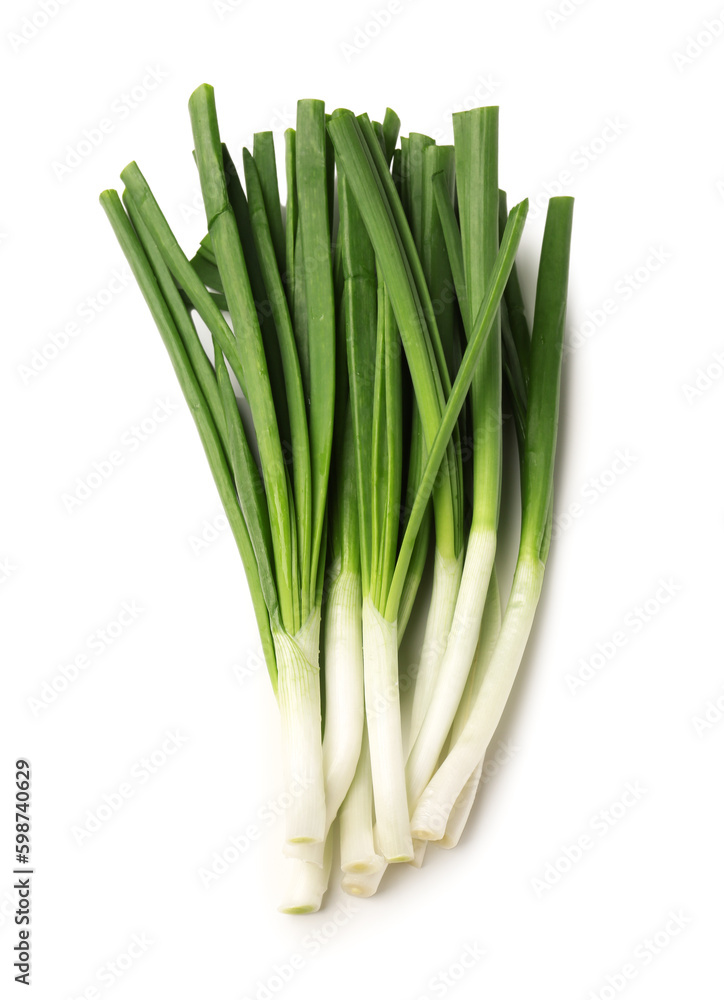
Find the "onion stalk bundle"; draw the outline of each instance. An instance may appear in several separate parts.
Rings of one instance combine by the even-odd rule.
[[[285,783],[296,787],[284,819],[288,880],[282,911],[311,913],[321,906],[338,837],[343,890],[364,897],[375,893],[388,863],[422,864],[428,840],[447,848],[457,845],[473,805],[486,753],[505,706],[531,630],[548,556],[573,199],[550,199],[530,333],[515,265],[527,211],[527,200],[508,211],[498,183],[498,108],[481,108],[454,115],[454,146],[441,146],[417,132],[399,140],[400,120],[389,108],[381,124],[341,108],[329,116],[321,101],[302,100],[285,143],[286,210],[282,210],[273,136],[260,132],[242,158],[244,182],[220,137],[213,88],[203,85],[190,96],[190,115],[208,232],[192,258],[181,249],[137,164],[123,169],[124,192],[103,191],[101,202],[158,327],[196,426],[246,573],[266,663],[280,709]],[[521,472],[522,524],[517,568],[502,615],[495,564],[501,497],[504,399],[513,414]],[[433,584],[406,731],[401,720],[398,650],[429,561]],[[248,403],[253,430],[242,421],[233,377]],[[196,320],[212,335],[212,357],[203,348]]]

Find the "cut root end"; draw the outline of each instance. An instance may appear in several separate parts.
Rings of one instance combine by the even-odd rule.
[[[291,915],[303,915],[318,912],[320,907],[318,905],[306,904],[307,905],[287,906],[280,906],[278,909],[279,912]]]

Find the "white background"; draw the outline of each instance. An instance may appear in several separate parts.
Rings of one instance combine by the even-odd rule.
[[[720,995],[723,725],[709,703],[721,698],[723,61],[724,12],[704,3],[217,3],[68,0],[46,24],[33,2],[4,3],[1,39],[3,154],[0,167],[4,333],[0,368],[2,660],[0,982],[3,996],[25,995],[12,980],[12,819],[13,760],[24,755],[33,762],[34,996],[132,999],[286,997],[656,998]],[[381,116],[388,104],[399,112],[404,128],[451,140],[450,109],[487,102],[501,104],[501,179],[512,203],[527,195],[542,203],[563,172],[563,192],[577,197],[556,511],[560,517],[536,628],[513,699],[495,742],[506,741],[510,758],[483,788],[467,833],[456,852],[430,851],[423,870],[392,871],[376,899],[350,902],[335,885],[314,916],[295,918],[276,913],[281,886],[280,824],[263,822],[264,807],[279,794],[278,722],[237,553],[228,530],[195,554],[191,542],[221,510],[190,418],[139,291],[113,278],[124,262],[96,199],[137,158],[182,242],[190,254],[203,233],[185,102],[202,81],[216,86],[221,128],[234,155],[262,128],[283,134],[300,96]],[[261,824],[265,833],[207,888],[198,874],[232,839]],[[92,496],[69,513],[62,497],[119,448],[124,461]],[[80,845],[75,830],[127,781],[133,794],[107,823]],[[533,209],[521,253],[529,301],[544,213]],[[571,679],[598,645],[624,640],[594,677],[571,693]],[[95,654],[96,630],[111,627],[123,603],[143,609],[113,644]],[[111,129],[82,161],[67,171],[57,168],[90,130],[109,118]],[[62,687],[61,667],[86,654],[89,663],[50,706],[34,702],[51,681]],[[159,414],[157,399],[176,408],[133,450],[127,432]],[[183,744],[149,778],[141,761],[163,746],[169,731]],[[612,826],[601,813],[619,801],[629,783],[646,790]],[[680,934],[660,937],[656,955],[646,949],[674,910],[683,915]],[[135,108],[121,112],[122,95],[163,77]],[[698,52],[689,40],[713,19],[712,43]],[[580,838],[589,846],[575,865],[560,860]],[[123,957],[136,934],[145,953],[129,964]],[[274,967],[298,966],[280,991]],[[484,950],[460,979],[460,955]],[[41,25],[27,41],[17,41],[24,23]],[[367,28],[375,8],[387,26]],[[630,614],[649,601],[646,623]],[[62,329],[74,323],[74,336],[64,345]]]

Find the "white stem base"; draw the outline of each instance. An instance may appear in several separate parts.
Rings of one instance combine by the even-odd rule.
[[[433,576],[433,586],[423,642],[415,681],[408,746],[412,746],[416,740],[431,701],[438,677],[439,669],[444,656],[450,632],[463,570],[463,551],[455,561],[447,559],[436,549]]]
[[[355,775],[347,795],[339,811],[341,869],[344,873],[357,874],[372,874],[385,866],[384,860],[379,856],[375,845],[373,823],[373,801],[372,780],[368,741],[365,731],[358,764]]]
[[[278,669],[278,700],[281,718],[285,788],[291,799],[286,815],[286,839],[292,843],[312,843],[324,841],[325,831],[325,803],[321,729],[321,705],[319,671],[319,637],[320,611],[316,609],[299,632],[293,637],[281,630],[273,633]]]
[[[460,736],[468,719],[495,647],[501,627],[501,614],[499,588],[495,572],[493,571],[486,599],[477,651],[451,731],[451,746],[455,744]],[[435,841],[436,845],[444,849],[451,849],[457,845],[471,813],[481,778],[484,761],[481,760],[468,780],[457,799],[448,819],[444,834],[440,840]]]
[[[444,849],[452,849],[458,845],[460,838],[470,816],[481,778],[483,766],[482,760],[466,783],[456,801],[450,813],[444,833],[440,840],[435,841],[436,845]]]
[[[465,557],[465,562],[451,629],[432,698],[419,733],[408,758],[406,772],[409,804],[412,811],[433,773],[456,714],[474,658],[480,634],[482,618],[496,551],[496,535],[494,531],[474,528],[471,532]]]
[[[297,859],[287,859],[286,863],[288,880],[283,901],[278,908],[280,912],[290,914],[305,914],[317,912],[320,908],[323,898],[328,886],[331,869],[334,839],[333,832],[330,832],[324,847],[323,856],[323,866]]]
[[[538,560],[526,559],[518,563],[499,638],[468,719],[458,740],[424,791],[417,804],[411,823],[413,835],[419,839],[438,840],[443,836],[450,814],[468,779],[483,758],[501,718],[523,656],[532,625],[541,589],[544,567]]]
[[[324,740],[322,746],[326,809],[325,837],[329,830],[351,785],[359,760],[364,724],[364,690],[363,677],[361,580],[358,573],[338,572],[330,588],[325,611],[325,696],[326,704]],[[285,844],[285,856],[298,858],[322,866],[324,853],[322,843],[310,844]]]
[[[422,867],[426,852],[428,842],[423,840],[413,839],[414,856],[409,863],[410,866],[419,869]]]
[[[388,862],[408,862],[414,854],[410,832],[406,790],[400,713],[396,624],[385,620],[368,596],[363,603],[363,633],[365,700],[374,800],[380,850]]]
[[[365,874],[355,873],[345,873],[342,879],[341,886],[344,892],[350,895],[360,898],[368,898],[374,895],[378,889],[387,866],[382,864],[378,870],[374,872]]]

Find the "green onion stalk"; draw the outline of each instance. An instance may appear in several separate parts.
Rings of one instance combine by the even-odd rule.
[[[454,150],[452,146],[437,146],[432,138],[418,133],[411,133],[407,140],[403,140],[400,161],[403,200],[428,290],[432,310],[444,356],[443,374],[448,374],[447,389],[449,393],[449,379],[454,373],[454,350],[455,300],[453,279],[443,232],[435,202],[433,181],[436,177],[449,188],[450,194],[454,189]],[[462,575],[464,551],[462,545],[455,559],[450,559],[442,547],[435,545],[432,589],[422,645],[416,670],[409,730],[407,735],[408,749],[415,742],[432,699],[441,663],[446,649]],[[416,844],[416,854],[419,860],[420,850]],[[460,448],[457,438],[454,447]],[[458,517],[463,513],[458,507]]]
[[[435,484],[451,436],[474,376],[479,360],[491,331],[519,245],[528,209],[526,200],[513,208],[508,218],[487,291],[472,327],[468,344],[442,415],[438,431],[434,438],[421,475],[419,488],[402,541],[390,592],[400,594],[414,548],[416,535]],[[351,893],[359,895],[372,895],[376,890],[381,876],[374,861],[361,869],[362,883],[348,882]],[[404,860],[413,863],[424,855],[424,848],[411,842],[409,854]],[[378,813],[374,844],[377,854],[382,855],[384,868],[391,860],[384,855],[379,835],[379,817]],[[419,836],[412,830],[415,840],[424,841],[432,838]]]
[[[359,525],[351,412],[347,412],[337,457],[339,463],[334,468],[336,490],[331,504],[330,525],[330,548],[327,575],[328,582],[323,615],[325,722],[322,748],[326,811],[324,844],[287,844],[284,849],[287,856],[319,868],[324,866],[329,833],[354,778],[361,752],[364,724],[361,579],[359,561]],[[297,908],[302,881],[299,873],[300,865],[296,863],[290,876],[296,889],[291,895]],[[317,872],[309,875],[311,888],[316,885]],[[308,904],[316,908],[316,896],[312,894]],[[345,827],[341,827],[343,845]]]
[[[451,750],[417,801],[411,824],[415,837],[435,841],[443,836],[453,808],[475,768],[479,765],[498,725],[523,656],[540,595],[551,536],[553,483],[560,393],[560,377],[565,321],[573,205],[573,198],[557,197],[549,201],[539,268],[530,355],[530,378],[522,477],[522,527],[517,565],[498,639],[468,717]]]
[[[375,837],[373,792],[369,742],[366,731],[354,777],[339,813],[341,870],[345,876],[371,875],[386,868],[386,862],[379,852]]]
[[[175,310],[172,318],[187,338],[187,355],[175,365],[187,381],[193,372],[213,420],[219,447],[209,459],[217,482],[234,485],[224,504],[240,545],[257,615],[281,713],[286,783],[301,787],[286,815],[286,839],[293,844],[323,842],[326,830],[319,668],[319,638],[329,470],[333,430],[335,329],[327,191],[325,117],[321,102],[299,102],[296,173],[304,180],[297,225],[309,234],[294,265],[303,285],[307,322],[317,331],[306,357],[309,385],[305,387],[299,357],[300,346],[291,319],[279,265],[281,254],[275,184],[263,183],[259,164],[245,151],[248,204],[246,208],[251,244],[243,248],[237,206],[232,206],[225,152],[220,140],[213,89],[205,84],[191,95],[190,109],[195,151],[208,223],[207,262],[214,267],[231,323],[227,323],[208,289],[177,243],[139,168],[131,163],[122,173],[132,230],[119,218],[117,205],[109,192],[102,199],[132,265],[143,278],[142,288],[168,344],[170,333],[163,303],[150,285],[149,260],[142,261],[130,232],[146,235],[147,253],[155,258],[157,283],[162,275]],[[214,342],[214,366],[203,358],[187,310],[184,316],[172,286],[177,285],[211,331]],[[269,306],[278,351],[266,350],[250,276],[252,260]],[[251,410],[261,468],[257,470],[233,393],[228,368],[240,384]],[[262,141],[256,148],[262,164],[270,160],[270,147]],[[285,408],[274,397],[273,386],[283,386]],[[193,397],[188,403],[196,417],[200,401]],[[291,432],[290,448],[279,423]]]
[[[372,249],[365,248],[365,275],[354,261],[347,262],[356,311],[349,336],[365,341],[356,354],[365,355],[363,364],[352,363],[350,388],[358,441],[358,478],[360,502],[363,597],[363,634],[366,713],[379,844],[384,857],[390,861],[409,861],[413,852],[407,811],[400,798],[405,792],[404,757],[399,709],[397,620],[402,590],[391,591],[398,546],[402,462],[400,452],[402,434],[400,341],[407,357],[426,444],[433,442],[446,396],[429,319],[422,307],[419,292],[425,284],[410,231],[389,170],[387,155],[366,115],[356,119],[350,112],[334,113],[328,125],[342,179],[363,222]],[[457,465],[454,452],[450,448],[450,463],[434,493],[437,544],[453,562],[458,558],[460,528]],[[376,337],[372,338],[374,307],[372,266],[377,276]]]
[[[462,734],[489,663],[500,631],[501,619],[500,597],[497,576],[493,570],[484,609],[477,650],[450,733],[450,746],[454,747]],[[484,760],[481,758],[457,798],[446,823],[444,836],[436,842],[437,846],[449,849],[457,846],[472,809],[482,775]]]
[[[429,498],[433,497],[438,548],[447,543],[451,556],[456,559],[454,507],[460,501],[458,471],[449,445],[479,357],[492,327],[518,245],[527,209],[527,202],[511,211],[504,248],[496,261],[495,272],[472,329],[466,355],[447,401],[434,365],[435,352],[416,291],[414,276],[399,249],[406,244],[402,233],[395,228],[394,191],[386,201],[386,170],[375,170],[374,139],[366,144],[364,120],[357,120],[348,112],[333,116],[328,126],[336,151],[338,167],[350,188],[371,243],[387,290],[408,361],[428,452],[420,486],[397,554],[385,578],[363,576],[366,593],[363,610],[365,696],[379,853],[389,862],[410,861],[414,855],[407,808],[399,797],[406,792],[399,705],[396,628],[400,599],[418,533]],[[379,349],[379,333],[375,382],[388,359]],[[373,461],[373,481],[378,470]]]
[[[295,128],[285,132],[286,209],[282,210],[273,134],[261,131],[243,154],[243,182],[220,135],[213,89],[203,84],[188,102],[208,231],[191,259],[181,250],[140,168],[132,162],[122,172],[123,192],[103,191],[100,200],[162,338],[197,429],[244,568],[264,655],[280,711],[285,784],[296,787],[285,816],[286,884],[280,910],[296,914],[317,911],[326,891],[338,840],[344,891],[362,897],[374,895],[389,863],[421,865],[430,840],[447,849],[458,844],[474,803],[489,746],[523,657],[539,598],[551,538],[553,482],[573,200],[550,199],[530,334],[515,263],[529,205],[525,200],[509,211],[498,185],[498,108],[483,108],[454,115],[454,146],[439,145],[419,132],[398,140],[400,121],[389,108],[382,123],[340,108],[328,116],[321,101],[299,101]],[[504,399],[513,414],[521,473],[521,534],[512,588],[502,615],[495,565],[501,498]],[[431,554],[432,592],[411,696],[409,733],[403,739],[398,653]],[[212,335],[210,356],[201,342],[194,313]],[[239,388],[248,405],[252,423],[241,419]]]
[[[319,640],[320,618],[318,573],[326,511],[326,498],[332,439],[334,377],[334,313],[326,177],[324,109],[320,102],[299,102],[297,133],[297,175],[305,180],[299,206],[300,225],[309,238],[301,245],[308,323],[318,330],[309,352],[310,396],[304,423],[301,409],[290,417],[290,424],[301,433],[308,427],[309,467],[294,468],[295,489],[285,463],[259,324],[237,225],[228,198],[213,90],[202,86],[191,97],[190,108],[196,155],[211,241],[237,341],[242,341],[246,393],[253,418],[266,489],[279,608],[270,617],[279,673],[278,699],[281,712],[286,784],[297,782],[304,791],[295,798],[286,816],[288,842],[320,842],[326,833],[321,738],[321,705],[319,675]],[[286,352],[290,359],[283,372],[287,398],[301,399],[301,374],[285,329],[278,330],[283,364]]]
[[[498,312],[471,387],[471,418],[473,477],[473,514],[459,590],[453,597],[454,614],[445,648],[413,740],[407,763],[407,783],[410,808],[414,809],[417,799],[432,776],[451,727],[474,657],[495,557],[499,511],[502,453],[502,381],[500,316]],[[498,108],[490,107],[454,114],[455,171],[461,231],[453,220],[446,219],[449,267],[456,278],[464,328],[469,332],[472,320],[486,293],[498,250],[499,195],[498,190]],[[449,187],[442,176],[436,178],[437,199],[448,204],[448,217],[451,209]]]

